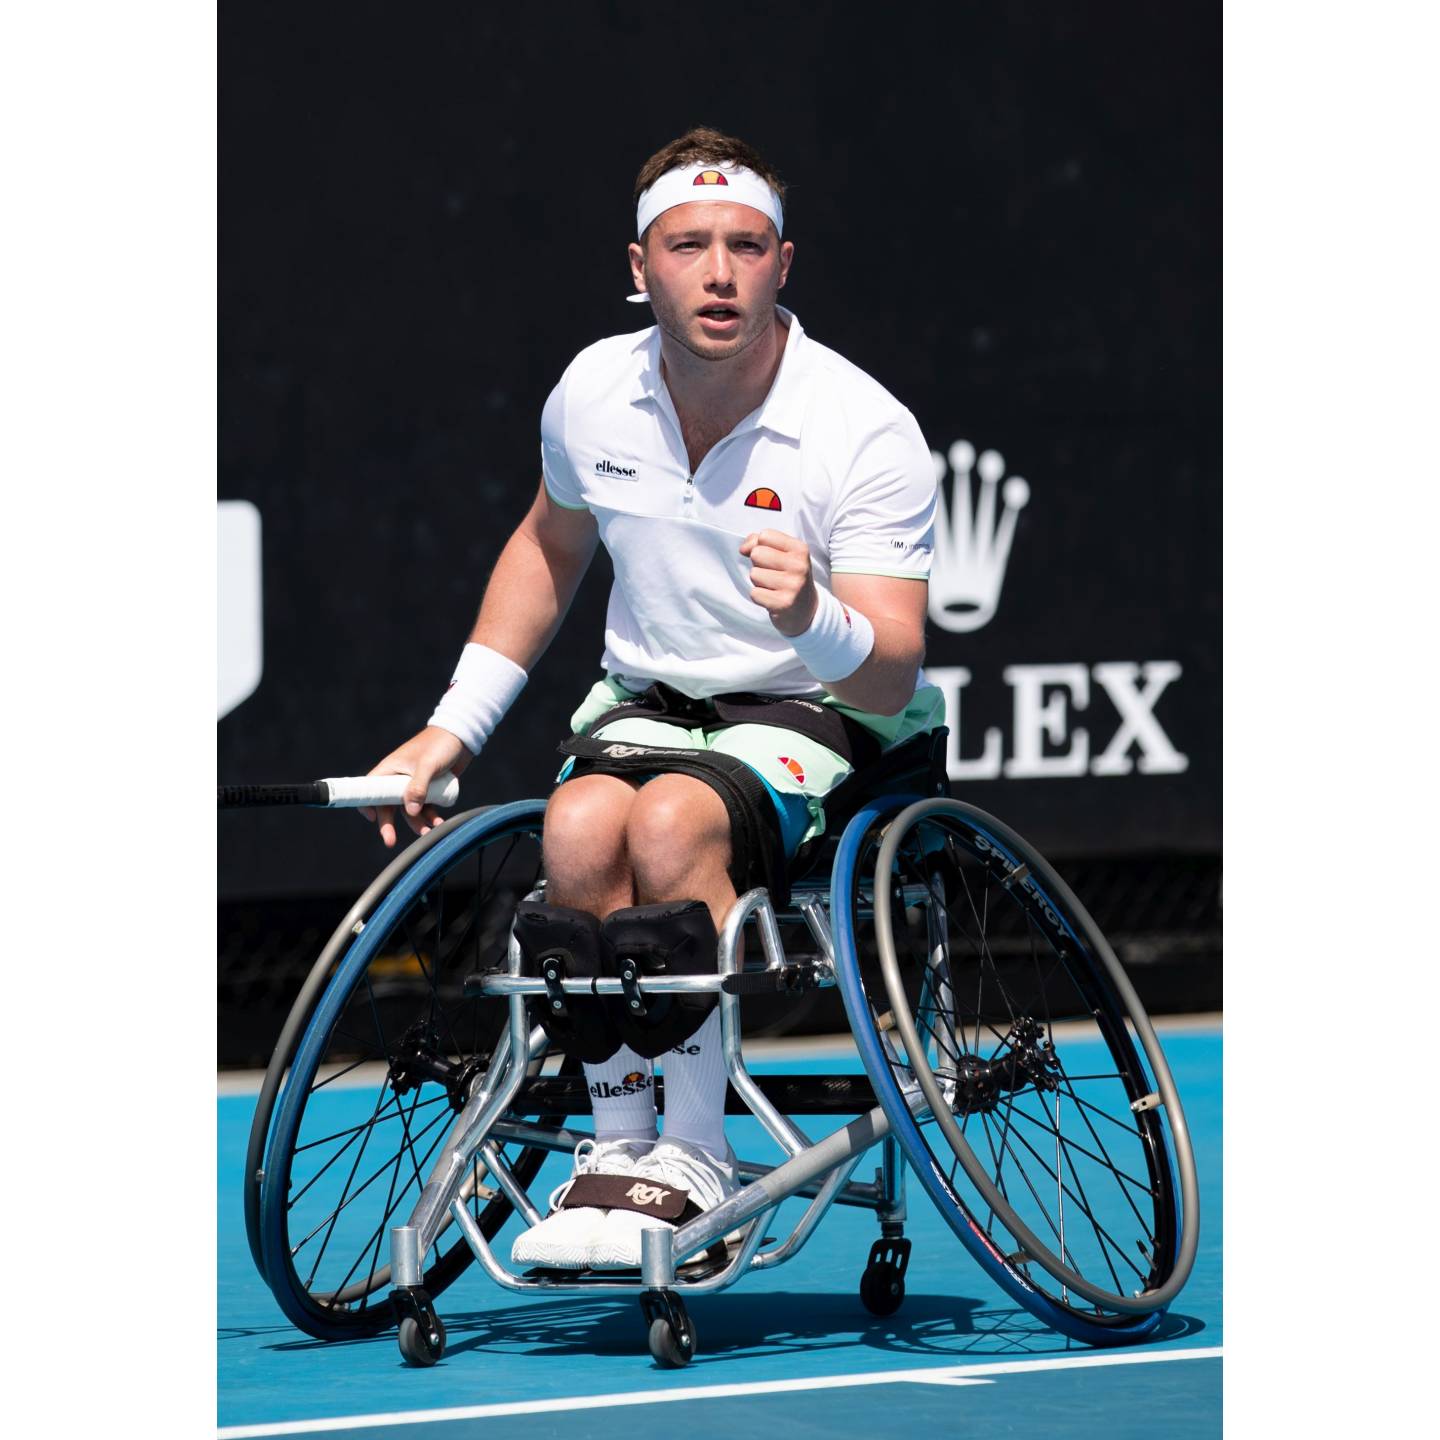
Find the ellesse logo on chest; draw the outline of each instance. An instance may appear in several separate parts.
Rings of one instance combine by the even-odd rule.
[[[597,475],[620,479],[633,480],[637,478],[637,469],[606,458],[596,460],[594,468]]]

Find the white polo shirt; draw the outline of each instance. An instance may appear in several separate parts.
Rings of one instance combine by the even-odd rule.
[[[543,412],[541,449],[545,488],[556,505],[593,512],[616,577],[608,605],[603,668],[630,689],[659,680],[694,698],[741,690],[783,695],[815,695],[821,688],[749,593],[750,561],[738,552],[745,535],[770,527],[806,541],[816,582],[828,588],[833,573],[928,577],[937,487],[931,455],[913,415],[874,380],[830,349],[807,337],[793,313],[778,309],[789,331],[781,364],[766,400],[712,448],[692,475],[676,411],[662,378],[659,328],[603,339],[579,353],[549,397]]]

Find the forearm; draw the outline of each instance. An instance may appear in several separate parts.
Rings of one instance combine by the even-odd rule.
[[[826,691],[845,704],[872,713],[892,716],[903,710],[914,695],[917,673],[923,660],[923,642],[916,645],[913,625],[884,616],[869,616],[874,632],[874,644],[868,656],[852,674],[840,680],[822,682]]]

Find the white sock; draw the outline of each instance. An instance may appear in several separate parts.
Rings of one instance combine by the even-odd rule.
[[[728,1080],[721,1040],[720,1013],[718,1007],[713,1010],[699,1030],[679,1046],[659,1057],[666,1082],[665,1138],[696,1145],[717,1156],[723,1156],[727,1147],[725,1132],[725,1101]]]
[[[653,1141],[657,1138],[657,1117],[654,1095],[654,1064],[624,1045],[609,1061],[583,1066],[591,1103],[597,1140],[620,1140]]]

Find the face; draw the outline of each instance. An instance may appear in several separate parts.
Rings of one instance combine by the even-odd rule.
[[[790,242],[781,243],[770,220],[747,205],[706,201],[679,205],[661,214],[647,230],[644,245],[629,246],[633,276],[649,293],[656,320],[663,333],[700,358],[718,361],[740,353],[772,327],[776,297],[787,276],[794,249]]]

